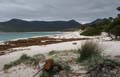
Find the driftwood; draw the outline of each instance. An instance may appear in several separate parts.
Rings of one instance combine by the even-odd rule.
[[[120,65],[117,63],[111,60],[105,60],[103,63],[99,64],[95,67],[89,70],[86,74],[88,74],[88,77],[120,77]]]
[[[36,74],[37,76],[40,72],[41,71],[43,70],[41,69],[31,77],[36,77]]]
[[[70,72],[72,73],[68,73],[71,74],[73,76],[74,76],[78,77],[86,74],[87,73],[80,73]]]

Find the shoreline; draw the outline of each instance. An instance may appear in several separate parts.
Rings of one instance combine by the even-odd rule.
[[[52,36],[52,35],[47,34],[49,35],[42,35],[36,36],[38,35],[35,36],[22,38],[19,38],[7,40],[0,40],[0,43],[3,43],[7,41],[15,41],[23,39],[26,39],[39,37]],[[65,32],[56,31],[52,31],[50,32],[49,33],[55,33],[57,34],[52,34],[55,35],[57,35],[67,33]],[[17,34],[22,33],[39,33],[41,32],[9,32],[12,33],[19,33]],[[10,33],[8,32],[4,32],[6,33],[1,33],[3,34]],[[49,32],[42,32],[41,33],[47,33]]]
[[[25,38],[22,39],[18,38],[20,39],[16,39],[9,41],[2,42],[4,43],[0,45],[0,55],[6,55],[4,54],[15,52],[11,50],[14,48],[23,47],[32,46],[39,45],[39,46],[52,44],[64,42],[76,41],[81,40],[86,40],[91,38],[84,37],[80,37],[80,36],[78,32],[64,32],[60,34],[49,35],[41,36],[36,36],[29,38],[23,39]]]

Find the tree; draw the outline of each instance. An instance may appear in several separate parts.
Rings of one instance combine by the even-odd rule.
[[[94,36],[102,34],[101,33],[101,29],[98,27],[88,27],[85,31],[81,33],[81,35],[90,36]]]
[[[113,19],[113,17],[109,17],[108,20],[111,22],[113,22],[114,17]]]
[[[119,11],[120,11],[120,6],[116,9]]]
[[[110,30],[110,33],[114,35],[115,35],[115,39],[119,39],[118,38],[120,35],[120,25],[118,25],[116,26]]]
[[[120,6],[116,9],[119,11],[120,11]],[[118,18],[120,18],[120,14],[118,14]]]

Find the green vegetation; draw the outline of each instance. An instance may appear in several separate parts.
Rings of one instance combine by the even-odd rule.
[[[111,32],[114,36],[115,34],[115,39],[119,39],[118,38],[120,35],[120,25],[119,25],[115,27],[110,30],[110,34]]]
[[[85,35],[90,36],[100,35],[103,30],[104,32],[104,30],[106,27],[107,26],[112,22],[112,18],[111,17],[108,19],[106,18],[102,19],[98,19],[91,23],[83,25],[85,26],[84,32],[82,33],[81,34],[81,35]]]
[[[81,64],[82,65],[88,68],[89,69],[94,67],[99,64],[103,63],[104,59],[105,61],[104,57],[103,57],[100,55],[94,55],[96,56],[91,56],[93,57],[89,58],[86,60],[82,62],[80,62]]]
[[[59,52],[55,51],[52,51],[47,54],[52,55],[53,55]]]
[[[118,7],[117,10],[120,11],[120,7]]]
[[[71,68],[69,64],[67,62],[59,60],[56,60],[55,63],[61,66],[62,66],[62,69],[63,67],[66,72],[67,72],[71,70]]]
[[[103,55],[101,53],[103,49],[100,47],[98,43],[90,41],[88,41],[84,43],[81,47],[82,48],[78,50],[79,52],[79,56],[77,60],[77,62],[86,67],[87,67],[87,69],[95,68],[97,66],[101,64],[104,64],[102,65],[106,64],[110,65],[113,64],[111,65],[115,64],[115,66],[120,66],[120,61],[113,59],[114,60],[110,59],[109,59]]]
[[[90,36],[100,35],[101,31],[101,30],[96,28],[88,27],[85,31],[81,33],[81,35]]]
[[[81,47],[78,51],[79,51],[79,56],[77,60],[77,62],[82,64],[83,65],[87,67],[93,67],[98,64],[102,62],[103,62],[104,59],[102,55],[101,56],[102,49],[99,45],[98,43],[90,41],[86,41]]]
[[[8,64],[5,64],[3,69],[6,70],[4,69],[8,69],[14,66],[16,66],[22,63],[27,65],[31,65],[36,66],[43,57],[44,59],[44,55],[41,54],[33,56],[34,57],[31,57],[25,54],[23,54],[19,59]]]
[[[53,75],[58,74],[59,76],[59,72],[57,71],[61,71],[61,70],[65,72],[66,74],[71,71],[71,68],[67,62],[59,60],[54,60],[55,62],[55,68],[54,65],[52,70],[51,68],[48,72],[44,70],[41,71],[39,75],[41,75],[38,77],[53,77]],[[56,68],[57,65],[58,68]],[[66,77],[66,76],[65,75],[65,77]]]
[[[84,31],[80,34],[82,35],[91,36],[100,35],[102,31],[103,32],[106,32],[110,35],[108,36],[114,35],[115,37],[116,38],[112,37],[112,38],[116,40],[117,39],[119,39],[120,33],[120,14],[118,14],[117,17],[113,18],[111,17],[102,19],[98,19],[93,22],[83,25],[85,26],[84,29]],[[118,7],[117,10],[120,11],[120,7]]]
[[[95,56],[100,56],[101,52],[102,49],[101,49],[97,43],[91,41],[87,41],[80,47],[82,48],[78,50],[80,55],[78,59],[79,62],[82,62],[89,59],[94,57]]]
[[[40,77],[49,77],[48,73],[46,71],[42,71],[39,76]]]

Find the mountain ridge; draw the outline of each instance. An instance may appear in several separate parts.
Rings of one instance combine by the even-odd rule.
[[[0,22],[0,31],[7,32],[31,32],[36,31],[34,32],[39,31],[59,31],[70,30],[71,29],[80,27],[81,24],[78,22],[74,20],[64,21],[29,21],[18,19],[11,19],[11,20],[3,22]]]

